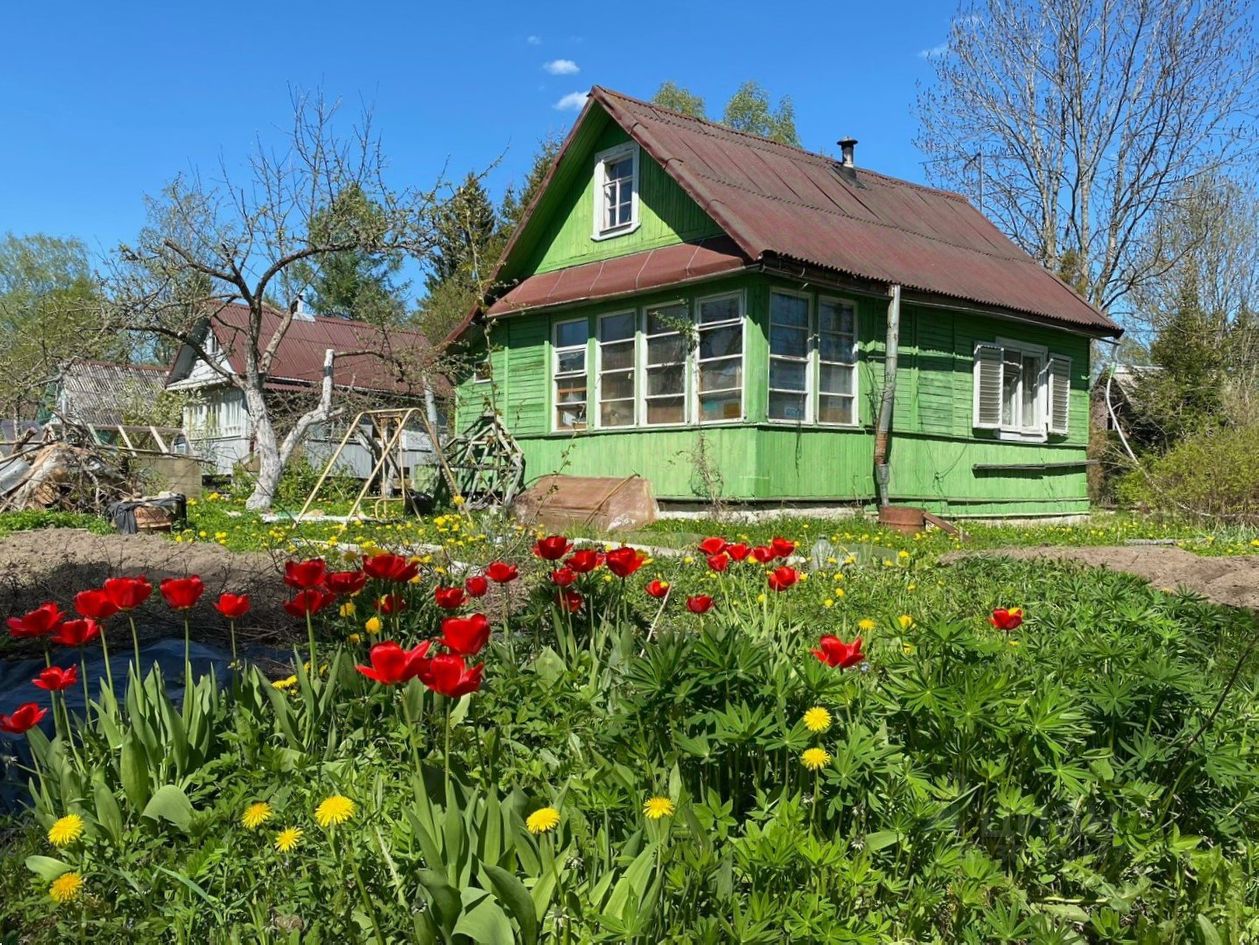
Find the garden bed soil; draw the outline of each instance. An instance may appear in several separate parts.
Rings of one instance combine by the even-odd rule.
[[[156,586],[162,578],[198,574],[207,586],[201,601],[191,614],[191,636],[208,643],[221,644],[227,640],[227,623],[212,607],[221,592],[248,593],[254,608],[236,627],[240,641],[278,647],[305,637],[305,630],[280,607],[287,594],[282,581],[282,561],[266,553],[237,553],[212,543],[177,543],[156,534],[95,534],[79,529],[46,529],[13,533],[0,540],[0,615],[23,613],[50,599],[70,611],[75,592],[98,586],[109,576],[145,574],[154,585],[158,606],[145,606],[140,622],[141,637],[183,635],[182,617],[161,605]]]
[[[1138,546],[1043,547],[996,549],[979,552],[952,552],[941,559],[945,563],[979,555],[995,555],[1023,559],[1043,559],[1072,562],[1124,572],[1143,578],[1156,588],[1170,592],[1188,590],[1215,603],[1259,611],[1259,555],[1204,557],[1177,547],[1142,545]]]

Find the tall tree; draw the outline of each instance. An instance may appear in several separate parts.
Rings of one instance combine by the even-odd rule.
[[[653,103],[661,106],[693,117],[702,118],[706,117],[705,103],[702,97],[683,88],[671,81],[665,81],[658,89],[652,99]]]
[[[470,173],[437,215],[435,222],[435,248],[431,260],[431,271],[425,280],[429,291],[453,278],[474,286],[484,275],[484,270],[494,262],[485,257],[498,228],[495,209],[478,175]]]
[[[351,354],[373,355],[416,373],[422,386],[426,366],[404,363],[407,353],[391,349],[386,338],[378,350],[358,352],[326,350],[322,380],[304,411],[287,418],[274,412],[266,394],[269,372],[295,317],[295,306],[284,305],[272,330],[267,299],[295,300],[310,288],[310,270],[340,254],[355,253],[381,261],[406,252],[424,261],[433,247],[434,193],[392,187],[384,180],[381,144],[371,129],[369,116],[348,137],[336,134],[333,108],[319,99],[296,98],[291,135],[282,154],[259,149],[252,157],[248,181],[234,183],[225,168],[221,185],[206,185],[196,178],[177,178],[150,206],[150,222],[134,245],[119,248],[111,275],[109,317],[111,326],[184,344],[242,393],[250,418],[259,474],[246,506],[258,510],[271,506],[282,470],[310,427],[332,417],[334,359]],[[204,343],[207,325],[232,301],[249,308],[245,329],[235,335],[243,370],[236,374],[207,353]]]
[[[1084,286],[1086,296],[1102,309],[1115,309],[1137,288],[1161,275],[1142,245],[1159,209],[1188,182],[1205,171],[1233,166],[1254,154],[1258,64],[1247,4],[1230,0],[965,0],[953,20],[946,53],[934,60],[934,82],[919,93],[920,147],[927,155],[932,179],[971,195],[1015,241],[1052,271],[1063,271]]]
[[[755,82],[749,81],[741,85],[726,105],[722,122],[734,129],[762,136],[781,143],[799,147],[799,141],[794,122],[794,107],[789,97],[781,98],[776,109],[771,108],[767,92]]]

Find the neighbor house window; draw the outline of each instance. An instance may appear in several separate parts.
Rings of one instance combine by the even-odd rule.
[[[743,358],[743,327],[742,294],[734,294],[701,299],[697,303],[697,391],[700,422],[714,422],[742,419]]]
[[[598,333],[599,347],[599,408],[598,425],[603,428],[630,426],[635,423],[636,379],[635,363],[636,313],[631,311],[600,316]]]
[[[995,343],[981,343],[975,346],[974,361],[973,427],[1022,438],[1043,438],[1047,433],[1066,435],[1069,423],[1070,359],[1056,355],[1052,356],[1042,347],[1001,340]]]
[[[851,425],[857,422],[856,387],[857,383],[856,314],[855,306],[852,302],[822,297],[818,301],[817,331],[816,336],[818,371],[818,395],[817,420],[824,424]]]
[[[553,370],[555,425],[557,431],[585,429],[587,424],[587,392],[588,386],[587,355],[588,324],[586,319],[558,322],[554,327],[553,347],[554,351]]]
[[[770,346],[768,417],[772,420],[809,423],[810,354],[809,335],[809,301],[807,296],[775,291],[770,296],[769,330]]]
[[[638,223],[638,145],[630,143],[600,153],[596,158],[595,179],[594,239],[615,235],[632,230]]]
[[[686,374],[688,334],[691,327],[688,308],[685,302],[647,308],[644,314],[644,349],[643,422],[647,425],[681,424],[686,422]]]

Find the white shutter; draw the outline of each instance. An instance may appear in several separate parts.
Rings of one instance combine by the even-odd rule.
[[[1068,434],[1070,399],[1071,362],[1069,358],[1054,356],[1049,359],[1048,372],[1048,385],[1049,401],[1048,410],[1049,432],[1056,435],[1064,435]]]
[[[1003,370],[1004,350],[1000,345],[981,343],[974,348],[973,428],[995,430],[1000,428],[1002,415]]]

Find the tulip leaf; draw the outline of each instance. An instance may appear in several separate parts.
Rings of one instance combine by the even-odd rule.
[[[465,695],[458,699],[450,711],[449,724],[453,726],[462,722],[466,717],[469,711],[471,703],[471,695]]]
[[[494,864],[484,863],[483,867],[493,886],[496,895],[507,907],[519,926],[522,945],[535,945],[538,938],[539,927],[532,900],[528,891],[521,880],[514,874]]]
[[[893,830],[885,830],[871,833],[866,836],[865,841],[865,849],[871,852],[880,850],[897,843],[899,836],[897,832]]]
[[[26,867],[46,882],[51,882],[72,869],[72,865],[56,858],[40,855],[27,856],[25,863]]]
[[[103,781],[99,781],[94,785],[95,817],[97,822],[114,843],[121,843],[123,834],[123,824],[121,810],[113,793]]]
[[[142,816],[155,820],[166,820],[182,831],[188,831],[194,811],[191,803],[182,789],[175,785],[164,785],[157,790],[143,811]]]
[[[418,871],[417,878],[432,899],[432,910],[441,930],[452,930],[462,911],[462,901],[457,890],[447,882],[444,876],[432,869],[425,868]]]
[[[465,900],[474,898],[474,894],[480,894],[481,898],[461,915],[454,929],[454,934],[466,934],[478,945],[515,945],[516,940],[509,920],[494,898],[475,888],[469,888],[464,891]]]
[[[641,902],[647,886],[656,857],[656,844],[647,844],[626,870],[614,888],[604,911],[611,915],[625,918],[631,904]]]
[[[120,775],[125,795],[132,806],[137,809],[143,808],[149,800],[151,788],[149,776],[147,755],[138,735],[132,730],[125,736],[122,747],[120,766]]]

